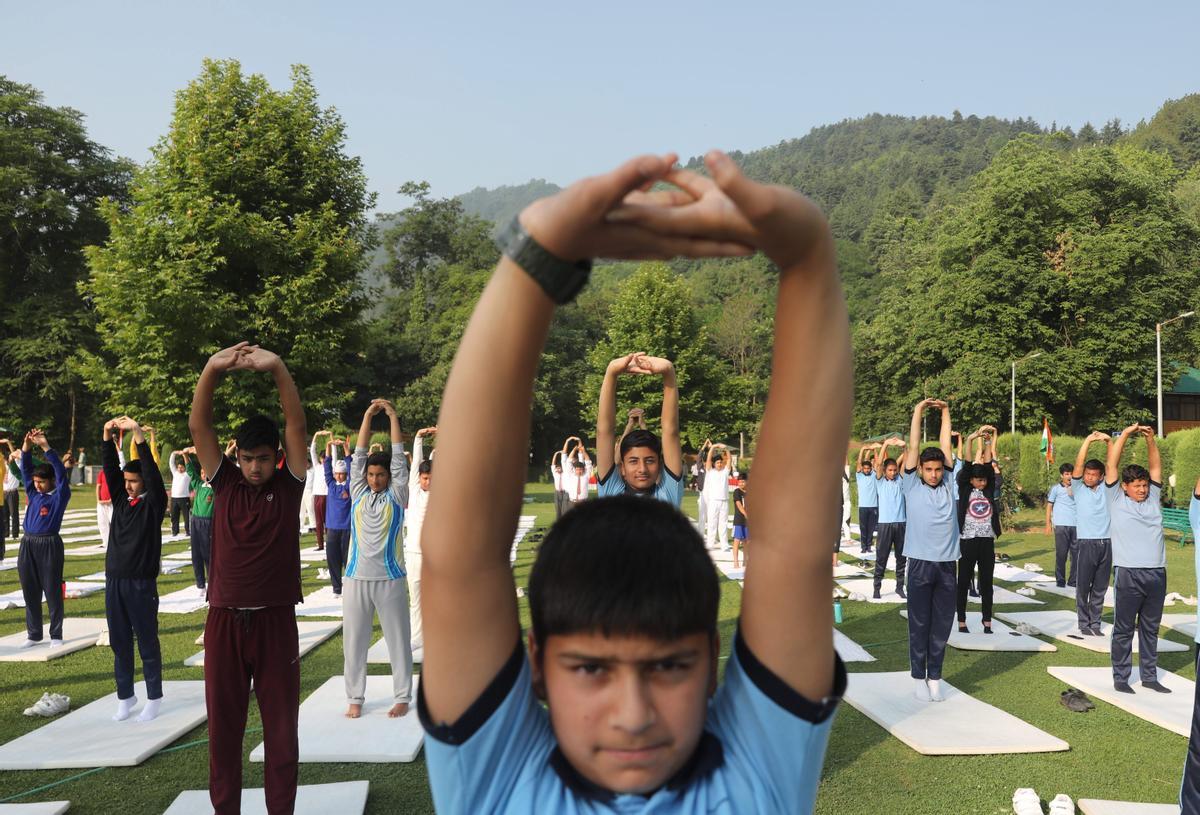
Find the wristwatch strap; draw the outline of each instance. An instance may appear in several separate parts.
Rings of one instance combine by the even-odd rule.
[[[571,302],[588,281],[592,267],[592,261],[588,259],[572,263],[558,258],[538,243],[522,226],[518,217],[514,217],[498,241],[503,253],[518,265],[539,284],[550,298],[560,305]]]

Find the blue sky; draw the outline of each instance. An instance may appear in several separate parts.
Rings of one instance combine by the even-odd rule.
[[[1200,28],[1200,3],[1171,0],[1149,4],[1097,2],[937,2],[745,3],[675,2],[388,3],[257,0],[210,2],[7,2],[0,6],[0,73],[40,89],[48,102],[84,111],[92,138],[121,154],[143,162],[170,121],[174,93],[198,74],[202,58],[233,58],[282,87],[294,62],[309,65],[323,104],[337,107],[349,127],[348,151],[362,157],[381,212],[405,206],[395,191],[404,180],[429,180],[438,196],[543,177],[562,184],[643,151],[675,150],[687,157],[714,147],[749,150],[803,135],[813,127],[875,112],[909,115],[971,113],[1073,125],[1119,117],[1128,124],[1151,116],[1164,100],[1200,90],[1200,52],[1193,37]]]

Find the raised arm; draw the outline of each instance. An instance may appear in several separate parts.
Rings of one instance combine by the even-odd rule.
[[[321,437],[331,435],[330,431],[324,430],[319,430],[313,436],[309,448],[310,461],[313,468],[317,469],[321,467],[317,451],[317,440]]]
[[[512,654],[520,632],[509,553],[522,501],[534,379],[555,305],[542,288],[513,261],[504,256],[484,291],[467,325],[446,384],[438,425],[446,434],[439,444],[439,467],[455,474],[432,491],[422,541],[422,611],[426,626],[422,690],[430,717],[436,722],[456,722],[478,698]],[[660,238],[640,227],[606,223],[606,214],[631,192],[662,177],[674,162],[673,157],[636,159],[610,174],[588,179],[527,207],[520,216],[521,224],[537,242],[554,255],[572,262],[596,256],[634,257],[733,252],[731,245],[692,238]],[[598,418],[598,455],[607,469],[611,468],[615,426],[615,376],[605,376]],[[492,451],[490,466],[478,467],[478,450]]]
[[[613,453],[616,441],[616,413],[618,378],[621,374],[631,372],[637,356],[636,352],[611,360],[606,369],[599,396],[597,419],[597,464],[601,478],[608,475],[613,468],[615,461]],[[565,452],[568,445],[564,445]]]
[[[1162,479],[1162,468],[1160,451],[1157,445],[1156,436],[1154,429],[1148,426],[1141,426],[1141,434],[1145,437],[1147,446],[1147,468],[1149,471],[1151,481],[1161,486],[1163,482]]]
[[[436,428],[421,428],[414,434],[412,453],[412,460],[409,478],[409,488],[410,494],[418,488],[419,476],[419,468],[424,459],[424,436]]]
[[[401,424],[394,407],[390,401],[380,399],[381,406],[389,421],[389,435],[391,448],[390,467],[390,488],[397,501],[403,506],[407,506],[409,498],[409,484],[408,479],[409,471],[408,462],[404,455]]]
[[[929,399],[922,399],[914,408],[910,425],[909,441],[904,454],[903,468],[905,472],[916,469],[919,458],[921,439],[922,422],[925,410],[930,406],[936,404],[937,400]]]
[[[1105,482],[1110,485],[1118,482],[1120,478],[1120,462],[1126,445],[1130,437],[1141,433],[1141,426],[1135,423],[1123,429],[1115,441],[1109,445],[1106,460],[1106,467]]]
[[[157,461],[154,457],[148,441],[137,421],[125,416],[121,421],[124,422],[123,429],[132,433],[133,443],[138,448],[144,445],[146,449],[141,452],[151,452],[149,457],[144,456],[140,457],[142,468],[141,475],[143,480],[148,501],[155,502],[161,504],[166,502],[166,489],[162,474]]]
[[[235,368],[246,353],[249,343],[243,342],[222,350],[211,356],[201,374],[195,388],[189,421],[189,430],[200,464],[212,478],[215,474],[223,457],[218,437],[213,425],[213,395],[216,388],[227,372]],[[110,485],[110,490],[115,489],[117,485]]]
[[[672,472],[682,477],[683,462],[679,422],[679,394],[674,364],[667,359],[641,354],[636,356],[633,372],[661,376],[663,383],[663,393],[662,412],[660,424],[663,455],[663,464]]]
[[[1082,478],[1086,461],[1088,457],[1088,452],[1091,444],[1097,441],[1102,441],[1110,442],[1111,440],[1107,434],[1098,431],[1094,431],[1085,438],[1081,444],[1077,453],[1072,476],[1077,479]]]
[[[952,424],[949,406],[945,401],[936,400],[934,406],[941,409],[941,425],[939,439],[941,449],[945,458],[946,466],[952,466],[955,461],[955,451],[951,442],[952,432]],[[959,433],[959,455],[961,456],[962,437]]]

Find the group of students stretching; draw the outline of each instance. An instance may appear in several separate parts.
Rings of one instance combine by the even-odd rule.
[[[416,520],[424,618],[424,670],[417,697],[435,806],[447,812],[710,811],[798,812],[812,808],[834,711],[845,687],[846,673],[833,648],[825,541],[834,519],[835,459],[847,442],[852,399],[849,328],[828,225],[817,207],[795,191],[752,183],[725,154],[707,155],[709,177],[675,167],[676,156],[644,156],[531,205],[514,221],[501,259],[468,324],[448,379],[441,407],[438,458],[457,475],[432,493],[417,433],[413,481],[400,445],[399,421],[389,402],[372,401],[344,469],[325,457],[327,494],[348,493],[349,521],[325,516],[325,549],[331,532],[347,531],[343,596],[348,716],[360,715],[371,613],[379,613],[393,659],[394,716],[405,714],[412,686],[405,592],[408,545],[398,551],[401,525]],[[760,249],[780,268],[773,373],[759,441],[756,540],[724,681],[719,687],[718,582],[703,539],[679,509],[684,485],[676,374],[670,360],[635,352],[610,362],[601,389],[595,452],[598,500],[573,502],[541,544],[528,587],[532,629],[522,637],[508,554],[521,506],[527,432],[534,376],[555,306],[570,301],[586,280],[592,257],[744,256]],[[280,356],[245,342],[212,354],[196,385],[188,424],[193,444],[183,461],[213,493],[204,644],[211,803],[220,815],[240,811],[243,740],[252,685],[262,715],[267,811],[292,812],[296,796],[300,673],[295,608],[301,600],[299,541],[307,470],[314,465],[301,395]],[[136,421],[122,416],[105,424],[104,463],[113,509],[106,598],[122,714],[132,712],[132,644],[138,642],[153,716],[162,700],[156,586],[167,492]],[[40,431],[32,431],[21,459],[30,501],[20,557],[47,597],[57,597],[62,568],[61,518],[70,494],[62,466]],[[279,395],[285,425],[261,415],[244,419],[226,455],[212,422],[214,391],[225,376],[244,371],[271,375]],[[657,376],[664,383],[660,435],[638,426],[618,438],[615,424],[617,383],[625,376]],[[393,449],[370,453],[370,422],[379,412],[388,415]],[[133,432],[140,458],[120,466],[112,433]],[[478,450],[492,449],[495,466],[479,467]],[[41,446],[46,463],[33,467],[29,446]],[[657,181],[674,185],[670,191],[648,191]],[[41,616],[37,597],[26,613]]]

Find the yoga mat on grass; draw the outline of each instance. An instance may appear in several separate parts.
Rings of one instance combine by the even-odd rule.
[[[994,578],[1010,582],[1037,583],[1049,582],[1054,583],[1054,575],[1041,572],[1030,572],[1006,562],[994,564],[993,574]]]
[[[65,581],[65,595],[67,599],[77,599],[104,591],[106,583],[101,582]]]
[[[135,721],[147,698],[144,683],[138,682],[134,689],[139,701],[130,719],[115,723],[111,718],[118,704],[115,692],[49,721],[40,727],[0,746],[0,770],[35,770],[130,766],[137,765],[207,720],[203,681],[163,681],[164,700],[158,717],[150,722]]]
[[[992,634],[983,634],[982,613],[968,610],[966,623],[971,632],[965,634],[959,632],[956,619],[948,643],[952,647],[961,650],[996,652],[1056,652],[1057,647],[1039,639],[1016,632],[999,620],[992,619]],[[907,619],[907,610],[903,609],[899,612],[903,618]]]
[[[365,811],[369,786],[369,781],[353,781],[297,786],[294,815],[360,815]],[[212,808],[208,790],[191,790],[180,793],[163,815],[210,815]],[[241,799],[241,811],[243,815],[267,815],[264,788],[243,789]]]
[[[1175,613],[1165,613],[1162,615],[1161,626],[1165,627],[1182,634],[1194,640],[1197,632],[1197,615],[1194,613],[1185,614]]]
[[[844,662],[872,662],[877,660],[871,655],[863,647],[849,638],[839,630],[835,628],[833,633],[835,650]]]
[[[312,621],[302,620],[297,622],[297,626],[299,638],[299,656],[303,657],[317,646],[331,637],[341,629],[342,625],[341,621]],[[184,665],[191,667],[204,667],[204,650],[184,660]]]
[[[386,713],[393,705],[392,678],[384,675],[368,675],[365,702],[360,719],[349,719],[344,716],[348,704],[345,693],[344,677],[339,675],[330,678],[301,703],[299,714],[299,762],[304,763],[335,763],[350,762],[377,763],[413,761],[421,750],[424,733],[417,716],[416,699],[419,675],[413,677],[413,697],[408,714],[399,718],[389,718]],[[264,746],[260,743],[250,754],[250,762],[263,762]]]
[[[849,592],[857,592],[863,594],[867,601],[873,603],[907,603],[895,591],[896,581],[892,578],[884,578],[881,582],[881,598],[877,600],[872,597],[874,586],[872,577],[853,579],[841,579],[837,581],[842,588]],[[1042,601],[1020,595],[1001,587],[993,587],[993,601],[996,605],[1015,604],[1026,604],[1043,605]],[[976,605],[982,604],[981,598],[971,596],[968,603]]]
[[[26,641],[26,631],[20,631],[0,638],[0,662],[45,662],[94,646],[101,631],[106,628],[106,621],[102,618],[65,617],[63,623],[63,645],[51,648],[49,644],[49,625],[45,626],[41,642],[37,645],[26,648],[19,647]]]
[[[369,648],[367,660],[368,664],[381,664],[390,665],[390,653],[385,639],[381,637]],[[416,664],[423,662],[423,647],[418,647],[412,650],[413,663]]]
[[[207,604],[204,593],[194,586],[188,586],[165,595],[160,595],[159,602],[159,613],[185,614],[194,612],[205,608]]]
[[[69,810],[70,801],[53,801],[49,802],[14,804],[15,803],[0,804],[0,815],[61,815]]]
[[[1111,653],[1111,625],[1102,623],[1102,635],[1098,637],[1082,635],[1079,631],[1077,616],[1074,611],[1062,610],[1049,611],[1023,612],[997,612],[996,617],[1014,625],[1024,622],[1035,627],[1046,636],[1099,653]],[[1160,636],[1158,643],[1158,653],[1187,651],[1188,647]],[[1139,636],[1135,633],[1131,647],[1135,653],[1139,651]]]
[[[1033,582],[1026,584],[1037,590],[1054,594],[1066,598],[1074,600],[1077,596],[1075,587],[1059,587],[1052,582],[1048,583],[1040,582]],[[1114,589],[1110,586],[1106,591],[1103,605],[1106,608],[1114,608]]]
[[[924,755],[980,755],[1066,751],[1070,748],[1067,743],[998,708],[965,694],[944,680],[940,683],[945,700],[941,702],[922,702],[914,697],[914,681],[907,670],[898,672],[850,673],[844,700],[914,750]]]
[[[331,585],[327,585],[305,596],[303,603],[296,606],[296,617],[326,616],[343,617],[341,598],[335,596]]]
[[[1115,691],[1111,667],[1082,667],[1048,666],[1047,670],[1051,675],[1072,687],[1078,688],[1093,698],[1106,702],[1144,720],[1187,738],[1190,730],[1195,688],[1195,682],[1178,676],[1159,667],[1157,673],[1159,682],[1173,691],[1169,695],[1142,688],[1138,679],[1138,669],[1135,661],[1130,683],[1135,693],[1129,694]]]
[[[1083,815],[1179,815],[1181,810],[1178,804],[1152,804],[1137,802],[1116,801],[1080,798],[1076,802],[1079,812]]]

